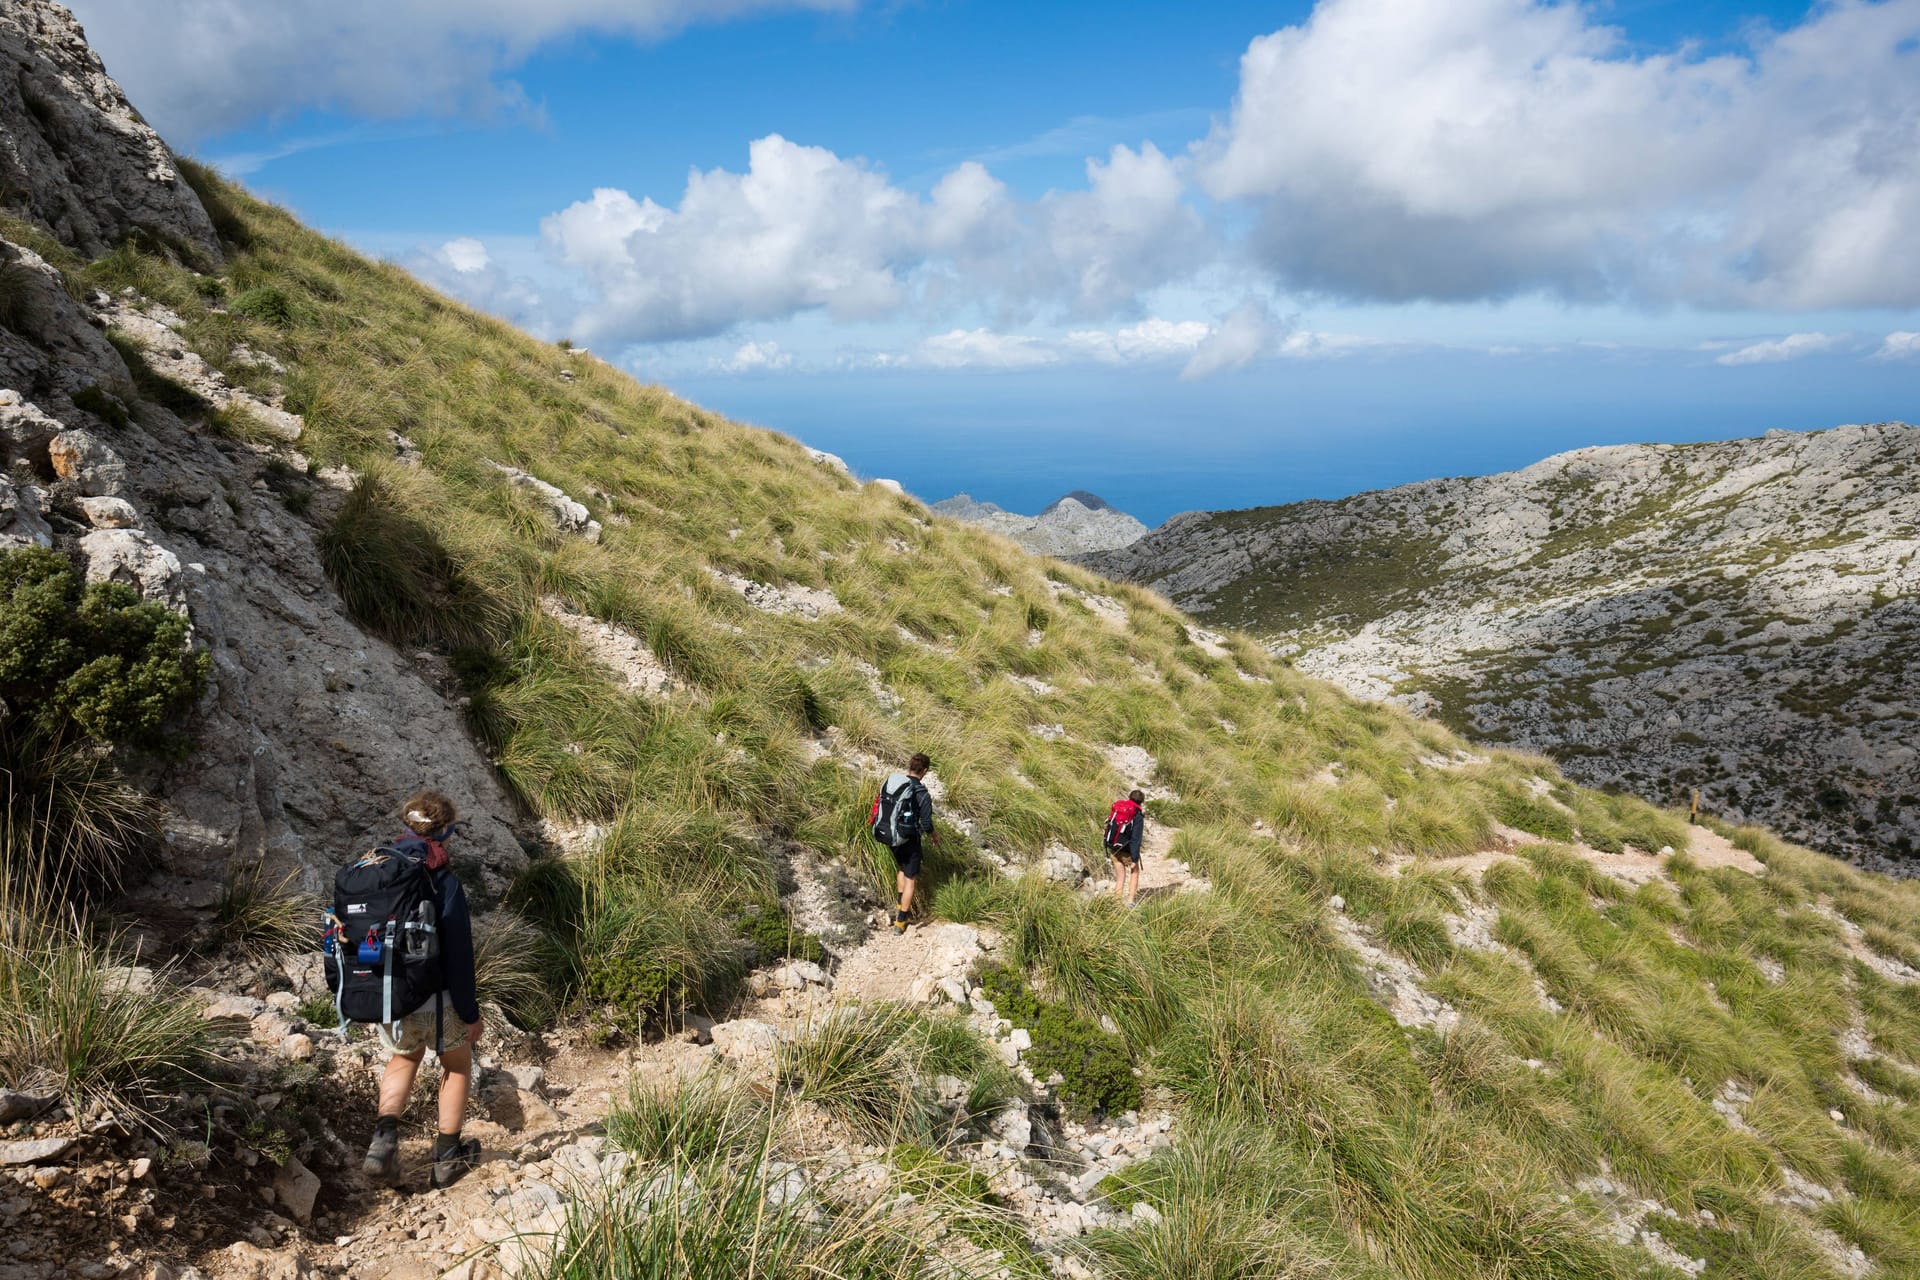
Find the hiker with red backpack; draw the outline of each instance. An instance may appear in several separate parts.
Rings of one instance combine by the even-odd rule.
[[[471,919],[463,886],[451,869],[445,843],[458,830],[454,805],[444,794],[427,789],[409,798],[402,811],[406,830],[390,844],[373,849],[337,873],[333,909],[326,914],[325,966],[343,1037],[350,1022],[372,1023],[388,1057],[380,1087],[377,1123],[362,1168],[368,1177],[391,1183],[398,1173],[399,1123],[428,1048],[435,1050],[442,1070],[438,1099],[438,1124],[432,1152],[431,1183],[437,1188],[449,1187],[477,1163],[481,1143],[461,1137],[472,1076],[473,1053],[485,1031],[478,999]]]
[[[940,842],[934,827],[933,799],[922,780],[931,769],[930,758],[923,753],[916,753],[909,759],[906,772],[889,774],[874,801],[870,813],[870,828],[874,838],[890,849],[896,868],[897,908],[892,912],[891,926],[897,935],[906,933],[917,878],[920,874],[922,858],[921,837],[928,834],[937,847]]]
[[[1136,789],[1112,805],[1103,833],[1103,844],[1113,863],[1116,897],[1130,907],[1134,906],[1139,887],[1145,820],[1143,791]]]

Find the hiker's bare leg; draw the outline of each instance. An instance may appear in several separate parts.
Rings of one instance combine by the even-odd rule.
[[[1126,885],[1125,901],[1131,906],[1134,902],[1138,893],[1140,872],[1140,864],[1136,862],[1130,862],[1125,873]]]
[[[405,1112],[425,1050],[410,1055],[394,1054],[387,1060],[379,1091],[379,1114],[383,1116],[400,1116]]]
[[[899,908],[903,916],[910,911],[916,880],[907,876],[903,873],[897,873],[897,886],[899,897]]]
[[[458,1134],[462,1128],[470,1091],[472,1072],[472,1051],[469,1045],[463,1044],[447,1051],[441,1056],[442,1078],[438,1096],[438,1131],[443,1134]]]
[[[1112,861],[1115,888],[1114,891],[1116,899],[1125,901],[1126,868],[1127,864],[1124,859],[1115,856]]]

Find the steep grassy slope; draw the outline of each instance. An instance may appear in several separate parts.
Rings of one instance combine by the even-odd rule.
[[[1841,1277],[1855,1244],[1892,1276],[1920,1270],[1920,974],[1920,894],[1746,832],[1764,877],[1675,856],[1638,888],[1558,845],[1535,843],[1478,871],[1502,824],[1593,847],[1685,848],[1689,830],[1667,813],[1567,786],[1547,762],[1508,753],[1473,756],[1447,731],[1299,676],[1244,638],[1202,644],[1159,598],[1020,551],[813,462],[796,443],[729,422],[467,311],[199,174],[232,256],[222,276],[200,277],[130,246],[70,273],[96,288],[132,288],[179,311],[186,341],[240,383],[284,389],[306,424],[297,454],[259,438],[264,482],[312,515],[340,587],[370,630],[446,661],[464,684],[472,727],[521,803],[573,837],[537,861],[509,901],[549,933],[551,995],[580,1016],[632,1026],[673,1002],[724,1004],[793,859],[842,860],[882,887],[889,868],[859,831],[876,764],[922,748],[935,758],[951,821],[930,877],[932,911],[996,925],[1029,983],[1090,1019],[1107,1019],[1156,1096],[1181,1108],[1177,1145],[1108,1188],[1116,1204],[1145,1199],[1160,1220],[1084,1241],[1089,1262],[1116,1276],[1630,1277],[1700,1258],[1709,1276]],[[1166,790],[1153,812],[1212,890],[1154,897],[1132,912],[1037,876],[1003,877],[989,857],[1022,861],[1057,842],[1089,855],[1105,802],[1137,780]],[[584,502],[605,530],[598,543],[568,532],[494,464],[530,471]],[[669,673],[636,692],[582,638],[610,634]],[[1428,1010],[1400,1025],[1382,1004],[1394,980],[1423,988]],[[1112,746],[1148,752],[1151,779],[1118,772]],[[213,415],[206,428],[256,439],[245,418]],[[284,378],[244,352],[275,356]]]
[[[1473,737],[1551,752],[1575,777],[1669,804],[1698,787],[1710,808],[1740,821],[1761,821],[1824,850],[1885,868],[1920,846],[1920,764],[1911,656],[1920,640],[1920,493],[1920,430],[1889,423],[1725,442],[1581,449],[1506,475],[1430,481],[1337,501],[1182,516],[1131,547],[1088,560],[1104,570],[1153,587],[1225,624],[1251,627],[1303,668],[1362,694],[1424,704]]]

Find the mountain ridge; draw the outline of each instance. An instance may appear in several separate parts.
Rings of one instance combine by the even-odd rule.
[[[1469,733],[1559,755],[1573,775],[1674,803],[1698,788],[1709,807],[1736,819],[1769,821],[1827,850],[1898,867],[1920,839],[1920,779],[1911,750],[1916,689],[1897,656],[1915,644],[1920,508],[1909,479],[1920,466],[1920,431],[1895,422],[1700,444],[1603,446],[1570,451],[1497,476],[1436,479],[1336,500],[1232,512],[1183,514],[1130,548],[1083,558],[1092,567],[1163,590],[1176,602],[1229,624],[1253,627],[1300,667],[1362,694],[1441,714]]]

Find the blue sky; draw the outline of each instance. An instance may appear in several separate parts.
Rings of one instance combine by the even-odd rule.
[[[1188,507],[1256,504],[1509,467],[1582,444],[1742,435],[1920,414],[1920,0],[1805,5],[1641,0],[1578,7],[1523,0],[1321,0],[1321,4],[1019,4],[964,0],[342,0],[323,6],[235,6],[223,0],[70,0],[111,69],[163,134],[315,223],[547,338],[565,336],[719,410],[788,431],[934,499],[959,490],[1029,511],[1069,488],[1089,487],[1151,522]]]

